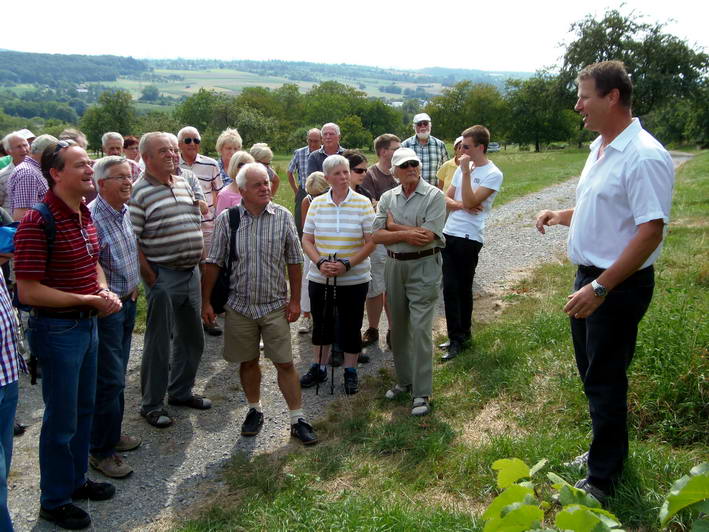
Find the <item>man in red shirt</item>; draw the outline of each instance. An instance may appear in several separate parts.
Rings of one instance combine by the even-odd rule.
[[[45,408],[39,446],[41,502],[40,517],[64,528],[84,528],[91,523],[89,515],[71,502],[77,499],[104,500],[112,497],[116,489],[110,484],[92,482],[86,478],[91,427],[94,407],[97,363],[97,318],[121,310],[120,298],[106,288],[106,279],[98,262],[99,250],[95,227],[82,197],[94,190],[91,162],[86,152],[73,142],[61,141],[47,146],[42,155],[42,172],[50,187],[43,200],[54,222],[49,224],[39,211],[30,208],[24,216],[15,237],[15,269],[20,301],[32,307],[29,325],[29,339],[32,351],[37,354],[42,372],[42,391]]]

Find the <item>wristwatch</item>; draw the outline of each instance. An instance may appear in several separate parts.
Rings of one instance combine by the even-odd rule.
[[[337,261],[341,263],[345,266],[347,272],[348,271],[351,269],[351,265],[349,259],[345,258],[343,259],[337,259]]]
[[[594,279],[591,283],[591,285],[595,295],[598,297],[604,297],[608,294],[607,288],[599,283]]]

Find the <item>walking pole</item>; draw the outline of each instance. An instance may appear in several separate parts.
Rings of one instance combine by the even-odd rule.
[[[333,328],[336,333],[338,328],[337,319],[336,289],[337,285],[337,275],[333,279],[333,286],[332,309],[332,316]],[[334,365],[332,365],[332,351],[331,353],[331,382],[330,391],[331,395],[334,395]],[[335,262],[337,262],[336,253],[335,253],[332,260]],[[335,341],[337,341],[337,334],[335,334]]]
[[[327,316],[328,291],[329,285],[329,277],[326,276],[326,288],[324,292],[323,319],[320,324],[320,330],[322,334],[323,329],[326,328],[325,320]],[[318,367],[318,373],[322,365],[323,347],[322,343],[319,348]],[[318,379],[316,382],[316,395],[319,395],[319,386],[320,382]],[[328,262],[330,258],[328,255]]]

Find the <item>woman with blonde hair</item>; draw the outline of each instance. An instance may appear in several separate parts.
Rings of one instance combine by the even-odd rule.
[[[272,168],[271,164],[273,157],[273,153],[267,143],[256,143],[251,148],[249,152],[252,155],[256,162],[263,164],[266,168],[271,183],[272,197],[275,197],[280,183],[280,178]]]
[[[229,185],[222,188],[218,194],[216,208],[216,216],[218,216],[222,211],[240,203],[241,199],[241,195],[235,179],[241,167],[248,163],[255,162],[254,158],[248,153],[244,151],[238,151],[231,157],[228,168],[228,177],[231,179]]]
[[[233,179],[229,175],[228,170],[230,161],[233,155],[242,149],[242,139],[236,128],[226,128],[219,136],[216,142],[216,150],[220,155],[218,162],[221,178],[224,186],[230,184]]]

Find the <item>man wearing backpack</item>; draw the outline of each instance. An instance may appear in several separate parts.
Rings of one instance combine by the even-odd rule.
[[[20,302],[32,307],[29,325],[29,339],[32,351],[37,354],[42,372],[42,391],[45,408],[39,445],[41,504],[40,517],[64,528],[82,528],[90,525],[91,519],[87,513],[73,504],[73,500],[88,499],[95,501],[110,499],[116,491],[112,484],[91,482],[86,476],[96,383],[97,345],[97,316],[106,316],[121,310],[120,298],[107,288],[105,276],[98,262],[99,248],[95,228],[82,197],[94,190],[91,162],[86,152],[73,142],[59,141],[46,147],[41,158],[42,172],[50,187],[44,198],[44,213],[35,206],[25,214],[16,234],[14,261]]]
[[[238,362],[241,382],[249,407],[241,432],[243,436],[255,436],[260,431],[264,419],[260,399],[261,372],[259,362],[259,340],[263,338],[265,356],[273,362],[278,374],[278,383],[290,411],[291,435],[307,445],[318,442],[312,428],[306,421],[303,413],[300,383],[293,362],[289,323],[297,320],[300,314],[300,295],[303,255],[293,217],[287,209],[271,202],[271,185],[265,167],[259,163],[250,163],[242,167],[235,179],[243,197],[240,205],[222,212],[216,220],[214,236],[206,261],[202,300],[202,317],[206,324],[214,323],[215,313],[211,303],[211,296],[220,268],[231,269],[229,297],[225,306],[224,358],[231,362]],[[230,220],[234,209],[238,209],[238,225]],[[289,299],[285,274],[287,269],[290,288]]]

